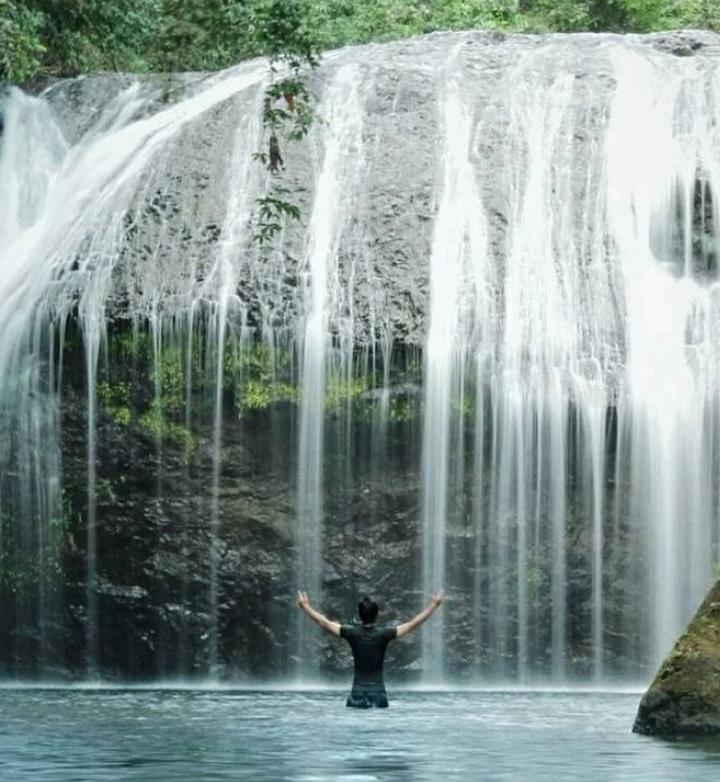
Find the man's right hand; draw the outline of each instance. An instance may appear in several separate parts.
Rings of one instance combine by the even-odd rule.
[[[308,610],[306,609],[309,608],[309,599],[307,593],[304,591],[298,591],[298,595],[297,602],[300,607],[304,610]]]

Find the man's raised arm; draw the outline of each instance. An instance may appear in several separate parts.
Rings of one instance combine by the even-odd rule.
[[[400,638],[410,633],[426,621],[437,609],[443,602],[444,596],[442,592],[438,592],[432,596],[430,603],[421,612],[408,622],[401,624],[397,626],[397,637]]]
[[[340,623],[330,620],[320,612],[310,606],[309,600],[306,592],[302,591],[298,591],[298,597],[297,602],[301,609],[314,621],[327,631],[335,635],[339,636],[341,627]]]

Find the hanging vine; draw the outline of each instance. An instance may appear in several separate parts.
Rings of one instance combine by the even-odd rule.
[[[299,220],[301,216],[300,208],[292,200],[292,192],[278,181],[285,164],[284,150],[286,143],[299,141],[305,137],[316,118],[306,80],[311,72],[318,66],[320,59],[319,49],[304,22],[304,0],[269,0],[257,8],[255,19],[258,29],[257,33],[269,55],[270,83],[265,92],[263,106],[264,148],[253,157],[266,167],[271,176],[269,189],[266,195],[257,199],[256,233],[253,238],[262,246],[270,244],[288,219]]]

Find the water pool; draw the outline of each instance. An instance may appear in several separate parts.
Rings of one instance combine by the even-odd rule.
[[[357,711],[345,708],[343,691],[298,692],[209,690],[1,689],[0,780],[18,782],[103,782],[107,780],[211,782],[229,780],[321,782],[521,781],[642,782],[713,780],[720,778],[720,742],[669,742],[633,735],[630,730],[639,696],[635,694],[576,692],[451,692],[393,691],[390,710]]]

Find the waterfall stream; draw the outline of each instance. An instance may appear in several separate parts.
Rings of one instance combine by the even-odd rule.
[[[688,58],[676,56],[661,37],[571,36],[509,37],[467,32],[328,54],[312,81],[319,116],[306,140],[287,146],[281,178],[302,210],[300,224],[286,224],[273,247],[261,249],[253,239],[254,206],[272,179],[252,157],[263,143],[261,117],[265,64],[253,61],[216,75],[132,78],[115,76],[59,81],[34,98],[13,88],[0,106],[0,460],[0,600],[6,615],[0,661],[8,671],[143,675],[295,674],[308,679],[335,664],[315,627],[296,620],[293,594],[299,587],[345,622],[359,593],[379,594],[393,620],[415,611],[440,587],[448,600],[410,655],[426,681],[489,676],[521,682],[643,676],[656,665],[692,613],[720,561],[720,311],[717,240],[720,235],[720,47],[709,33]],[[120,600],[132,631],[114,628],[111,613]],[[123,647],[110,663],[110,635]]]
[[[320,166],[313,207],[308,229],[307,272],[309,295],[302,344],[302,379],[299,446],[297,551],[298,559],[296,570],[297,587],[305,589],[318,599],[322,598],[323,466],[324,423],[327,363],[329,311],[333,304],[337,305],[339,281],[336,266],[343,227],[356,192],[355,181],[361,154],[363,112],[359,92],[363,77],[357,66],[347,65],[340,69],[330,84],[319,108],[324,124],[324,156]],[[309,654],[307,622],[300,622],[298,630],[298,650],[304,672],[316,670]]]

